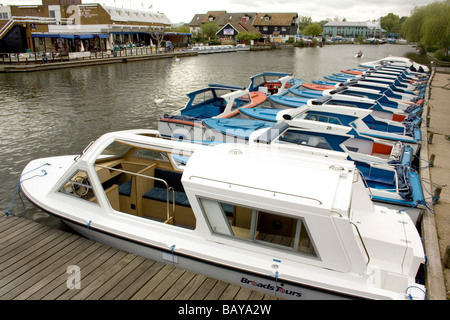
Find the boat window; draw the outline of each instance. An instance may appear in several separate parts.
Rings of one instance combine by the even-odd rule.
[[[265,79],[264,76],[260,76],[253,79],[253,86],[256,87],[260,85],[263,85],[265,83]]]
[[[307,120],[323,122],[339,125],[342,125],[341,121],[337,118],[335,117],[327,116],[316,114],[307,114],[304,119]]]
[[[213,90],[209,90],[196,94],[192,102],[192,105],[196,105],[205,103],[206,102],[211,102],[228,93],[230,93],[230,90],[226,89],[214,89],[214,92]]]
[[[105,195],[112,209],[118,212],[135,216],[139,218],[152,220],[168,225],[190,229],[195,229],[196,219],[181,181],[182,172],[175,170],[169,160],[169,153],[145,148],[132,148],[121,157],[107,158],[100,158],[96,160],[95,169]]]
[[[192,106],[193,105],[201,104],[207,101],[213,100],[214,98],[213,92],[208,90],[208,91],[203,92],[196,95],[195,96],[192,102]]]
[[[290,79],[287,83],[286,81],[285,88],[287,89],[295,86],[295,81],[294,79]]]
[[[97,200],[95,196],[88,177],[87,173],[83,171],[78,171],[67,180],[59,190],[59,192],[71,195],[75,197],[80,198],[97,204]]]
[[[108,156],[114,157],[118,157],[122,156],[126,153],[131,149],[131,146],[123,143],[117,142],[116,141],[112,143],[102,151],[101,156],[104,156],[101,158],[108,158]]]
[[[257,208],[251,208],[204,198],[201,199],[202,208],[211,231],[215,234],[236,238],[252,242],[261,245],[317,257],[317,255],[307,227],[303,218],[299,217],[290,217],[277,213],[262,211]]]
[[[323,149],[331,150],[332,148],[324,137],[317,136],[309,134],[305,134],[295,130],[288,130],[278,138],[280,142],[288,143],[308,146],[315,147]]]
[[[166,153],[165,152],[155,151],[156,150],[144,149],[140,148],[135,150],[134,156],[138,158],[161,161],[168,162],[169,160]]]
[[[251,102],[251,98],[249,94],[245,94],[235,99],[233,103],[232,109],[239,108],[243,106],[244,106],[250,102]]]

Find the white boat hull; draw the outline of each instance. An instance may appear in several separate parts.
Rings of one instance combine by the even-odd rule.
[[[140,243],[132,239],[126,239],[117,235],[113,235],[106,232],[67,221],[64,221],[68,226],[85,237],[97,242],[103,243],[107,245],[157,261],[184,269],[246,288],[257,291],[283,299],[304,300],[337,300],[360,299],[362,298],[337,292],[330,291],[305,285],[291,283],[277,278],[275,273],[263,275],[242,270],[231,265],[224,265],[214,261],[208,261],[193,257],[177,254],[176,249],[172,252],[169,248],[161,248],[145,243]]]

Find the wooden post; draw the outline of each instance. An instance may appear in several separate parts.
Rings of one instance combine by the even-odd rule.
[[[430,159],[429,163],[430,161],[430,166],[434,166],[435,156],[436,158],[435,154],[431,154]]]
[[[450,246],[449,244],[446,248],[443,260],[443,264],[445,267],[446,268],[450,268]]]
[[[442,187],[438,187],[440,186],[436,187],[435,191],[434,192],[433,198],[435,201],[436,204],[439,200],[442,189]]]

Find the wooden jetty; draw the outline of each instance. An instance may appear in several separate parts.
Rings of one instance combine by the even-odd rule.
[[[277,298],[270,296],[172,266],[120,250],[88,239],[75,234],[52,228],[24,218],[12,216],[2,216],[0,220],[0,300],[272,300]],[[70,288],[75,282],[70,281],[75,274],[71,272],[72,265],[80,269],[79,288]]]

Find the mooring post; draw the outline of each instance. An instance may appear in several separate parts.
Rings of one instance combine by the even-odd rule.
[[[436,158],[435,154],[431,154],[430,159],[429,163],[430,161],[430,166],[434,166],[435,156]]]

